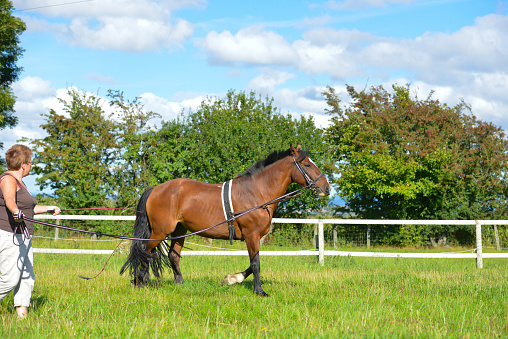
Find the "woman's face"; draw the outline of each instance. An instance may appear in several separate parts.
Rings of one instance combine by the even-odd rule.
[[[23,170],[23,177],[28,175],[30,171],[32,163],[31,159],[28,163],[24,163],[24,161],[21,166]]]

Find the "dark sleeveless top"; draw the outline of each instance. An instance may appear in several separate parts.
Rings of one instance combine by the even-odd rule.
[[[33,219],[34,215],[34,208],[37,204],[36,200],[26,188],[22,185],[16,180],[21,188],[16,193],[15,197],[17,206],[23,213],[27,217]],[[22,233],[21,227],[19,227],[17,222],[13,218],[11,213],[6,206],[2,190],[0,188],[0,228],[1,230],[13,233],[17,231],[16,233]],[[28,229],[30,234],[33,235],[34,233],[34,227],[33,222],[25,221],[26,226]],[[11,175],[7,173],[0,174],[0,181],[4,175]]]

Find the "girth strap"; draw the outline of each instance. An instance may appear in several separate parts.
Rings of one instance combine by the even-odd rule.
[[[232,246],[233,241],[236,237],[234,225],[234,214],[231,197],[232,180],[224,182],[222,187],[221,198],[224,215],[225,219],[228,223],[229,235],[230,243]]]

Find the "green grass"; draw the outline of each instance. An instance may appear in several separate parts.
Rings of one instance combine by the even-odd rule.
[[[0,303],[0,315],[2,322],[0,337],[78,338],[132,338],[145,337],[158,338],[179,337],[202,338],[240,337],[245,338],[326,338],[349,337],[398,338],[495,338],[508,336],[508,259],[484,259],[484,269],[477,270],[475,260],[461,259],[433,259],[326,257],[324,268],[319,266],[314,257],[261,257],[263,289],[271,295],[267,299],[254,296],[251,276],[242,285],[226,286],[219,285],[225,274],[244,270],[249,263],[246,257],[183,257],[181,264],[185,281],[184,285],[173,285],[172,274],[166,273],[161,281],[152,281],[148,287],[140,289],[131,287],[128,276],[119,276],[118,272],[125,259],[123,254],[113,256],[104,272],[93,280],[78,279],[78,275],[93,276],[100,272],[107,259],[105,255],[76,255],[35,253],[36,283],[28,319],[18,322],[12,306],[12,293]]]

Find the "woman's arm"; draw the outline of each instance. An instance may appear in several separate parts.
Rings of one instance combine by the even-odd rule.
[[[2,192],[6,206],[9,210],[13,214],[19,211],[17,206],[16,201],[17,182],[14,178],[9,175],[5,175],[2,179],[0,183],[0,188]]]
[[[48,213],[48,211],[52,210],[52,215],[56,215],[60,213],[61,211],[60,207],[54,206],[40,205],[36,205],[34,209],[34,214]]]

